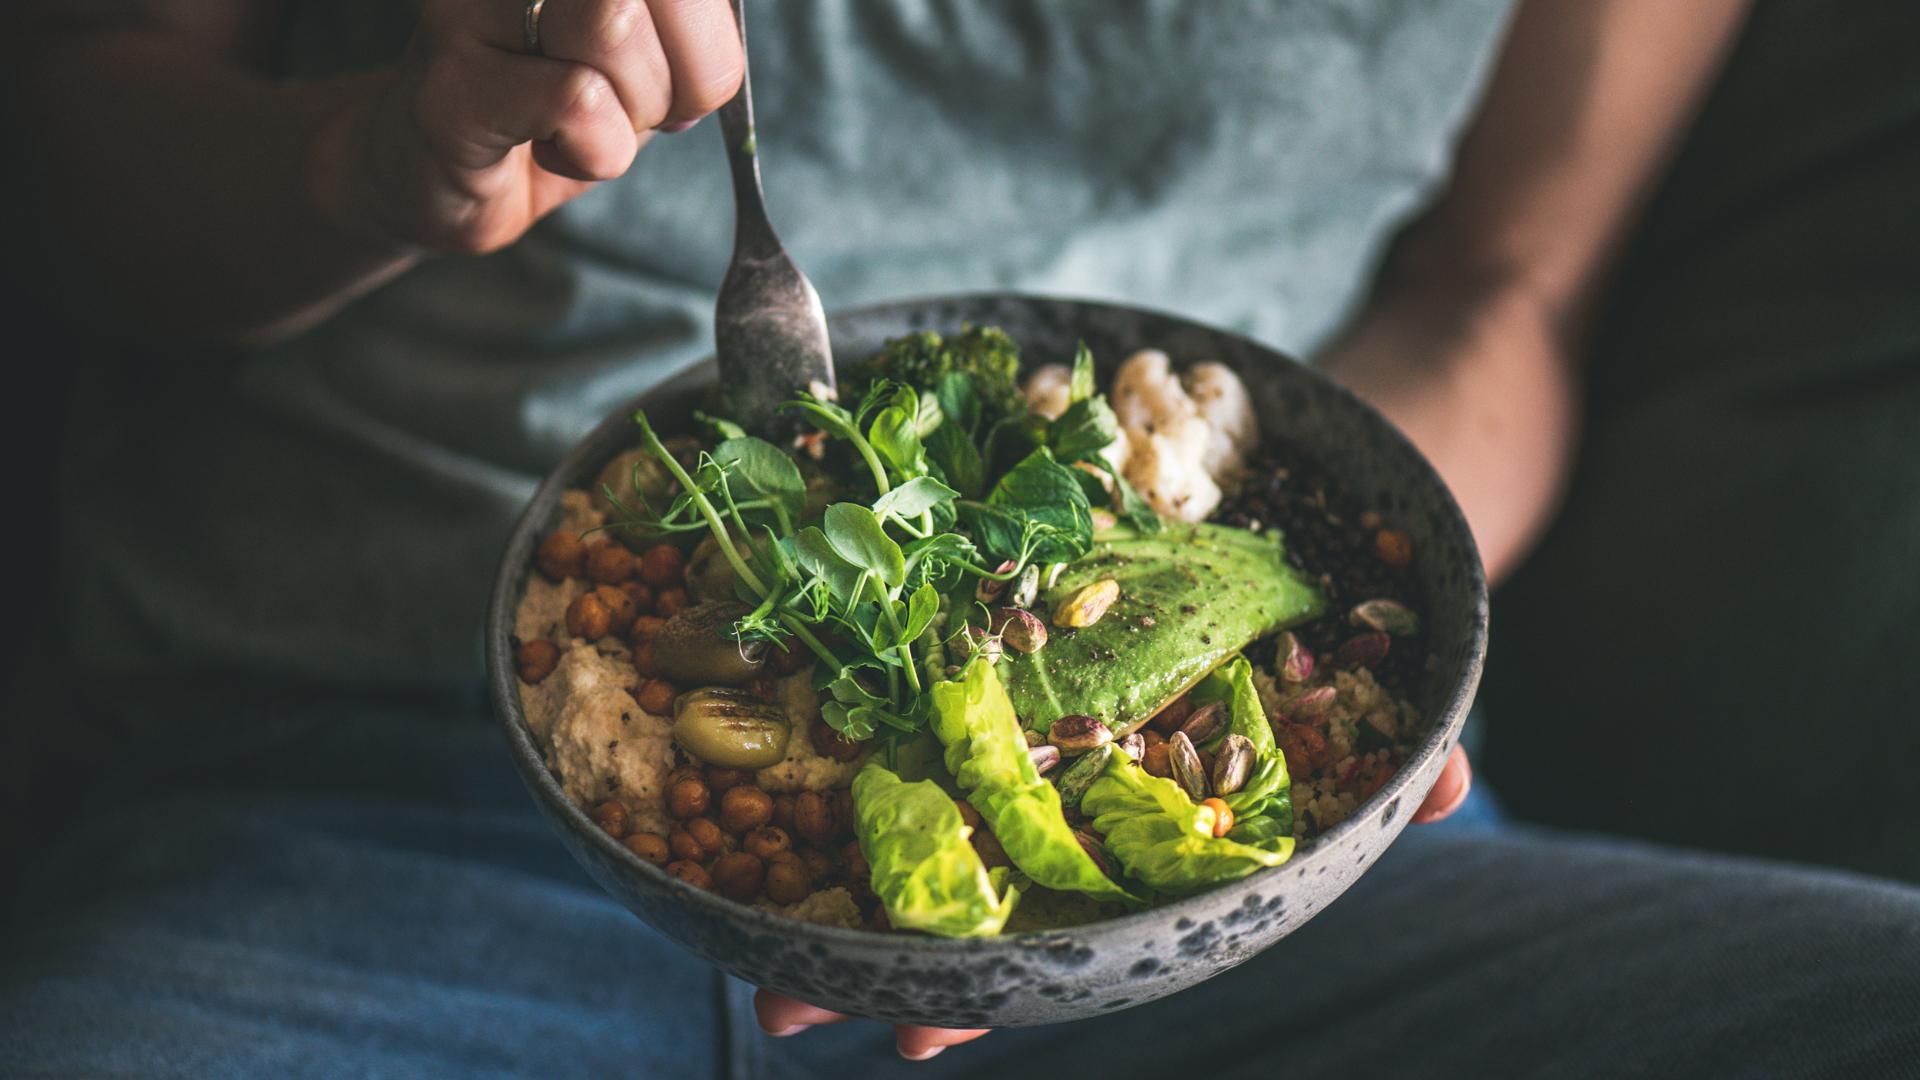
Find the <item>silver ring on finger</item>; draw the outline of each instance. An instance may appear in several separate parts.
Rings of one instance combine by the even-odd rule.
[[[540,19],[545,0],[527,0],[523,22],[523,38],[526,53],[534,55],[544,55],[541,44],[540,27]]]

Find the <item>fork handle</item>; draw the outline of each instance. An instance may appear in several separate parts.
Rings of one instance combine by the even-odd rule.
[[[719,109],[718,115],[733,185],[736,208],[735,252],[753,257],[771,257],[782,249],[765,209],[757,152],[743,0],[732,0],[732,9],[741,40],[743,66],[740,87],[734,98]]]

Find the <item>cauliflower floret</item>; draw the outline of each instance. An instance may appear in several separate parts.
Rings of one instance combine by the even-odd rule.
[[[1231,371],[1218,363],[1199,364],[1186,375],[1187,385],[1175,375],[1166,353],[1147,349],[1129,358],[1116,375],[1110,397],[1129,446],[1121,467],[1125,476],[1160,515],[1194,523],[1209,516],[1221,500],[1220,482],[1242,466],[1244,452],[1258,440],[1258,428],[1245,387]]]
[[[1139,437],[1186,419],[1198,416],[1198,411],[1172,372],[1170,357],[1158,350],[1144,350],[1131,356],[1118,370],[1109,394],[1110,402],[1121,425],[1140,441]]]
[[[785,758],[779,763],[759,770],[756,775],[758,786],[769,792],[821,791],[850,785],[861,764],[860,760],[842,762],[817,754],[813,749],[809,731],[813,724],[820,723],[818,694],[812,688],[810,675],[804,673],[779,680],[780,703],[790,721],[790,734]]]
[[[674,765],[670,720],[643,711],[629,692],[638,677],[629,664],[602,654],[586,643],[576,643],[563,654],[558,669],[538,686],[521,688],[530,726],[549,740],[548,761],[569,798],[583,809],[613,797],[625,803],[636,828],[665,834],[671,826],[665,814],[664,778]]]
[[[1259,429],[1252,401],[1244,384],[1232,370],[1217,362],[1203,362],[1188,369],[1182,377],[1182,383],[1198,413],[1213,430],[1203,463],[1210,475],[1217,481],[1241,469],[1246,455],[1255,449],[1259,440]]]
[[[1067,365],[1055,363],[1044,365],[1032,372],[1024,384],[1022,392],[1030,411],[1051,420],[1058,419],[1071,404],[1071,370]]]
[[[760,909],[792,918],[824,925],[856,929],[863,925],[861,914],[848,889],[844,887],[835,887],[815,892],[796,904],[783,906],[764,901],[757,905]]]
[[[1211,428],[1196,417],[1183,420],[1175,427],[1149,435],[1133,450],[1124,473],[1128,480],[1160,515],[1179,521],[1197,522],[1205,520],[1219,504],[1223,492],[1200,463],[1211,436]]]

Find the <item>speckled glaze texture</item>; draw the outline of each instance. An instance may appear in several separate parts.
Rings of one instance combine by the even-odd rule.
[[[1218,359],[1239,371],[1252,391],[1264,431],[1286,437],[1340,479],[1349,494],[1412,533],[1434,660],[1413,697],[1433,727],[1404,767],[1345,823],[1325,833],[1286,864],[1177,903],[1084,927],[973,940],[869,933],[817,926],[769,915],[673,880],[607,836],[565,798],[531,737],[519,702],[508,640],[534,545],[556,520],[561,492],[588,480],[633,438],[629,412],[609,418],[547,477],[511,536],[494,588],[485,640],[491,691],[515,763],[539,806],[578,860],[601,885],[657,930],[740,978],[823,1006],[880,1020],[966,1028],[1034,1025],[1079,1019],[1158,999],[1237,965],[1289,934],[1346,890],[1396,838],[1435,781],[1456,739],[1481,673],[1488,607],[1481,564],[1461,512],[1433,470],[1402,436],[1369,407],[1323,376],[1253,341],[1163,314],[1095,303],[1011,295],[973,295],[908,301],[844,313],[831,320],[836,357],[842,365],[870,354],[887,338],[927,327],[948,333],[972,322],[1006,328],[1031,359],[1066,359],[1083,339],[1108,370],[1138,348],[1162,348],[1179,364]],[[634,401],[669,431],[713,384],[714,367],[706,360]]]

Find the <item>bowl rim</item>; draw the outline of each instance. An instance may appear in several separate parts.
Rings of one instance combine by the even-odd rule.
[[[892,310],[934,305],[1008,302],[1140,314],[1204,334],[1234,338],[1296,368],[1375,422],[1415,461],[1425,480],[1439,492],[1444,527],[1457,532],[1469,557],[1468,584],[1472,591],[1468,649],[1460,675],[1425,738],[1391,778],[1348,816],[1282,865],[1261,869],[1238,880],[1146,908],[1081,925],[965,938],[892,934],[813,923],[760,909],[685,883],[639,857],[604,831],[567,797],[535,744],[525,718],[508,644],[528,566],[512,554],[544,520],[534,521],[534,513],[590,465],[590,451],[627,424],[641,401],[714,362],[710,352],[668,373],[597,424],[548,470],[510,529],[490,593],[484,641],[489,696],[518,770],[544,809],[627,872],[710,914],[745,922],[750,928],[828,946],[907,948],[955,955],[1056,944],[1065,939],[1123,934],[1136,927],[1200,915],[1201,902],[1224,891],[1304,870],[1333,855],[1346,837],[1373,820],[1377,809],[1405,796],[1423,767],[1452,748],[1477,690],[1487,649],[1489,602],[1484,567],[1472,533],[1453,494],[1428,460],[1396,426],[1344,385],[1277,348],[1239,333],[1146,306],[1105,300],[1001,290],[906,296],[830,313],[828,321],[873,318]]]

